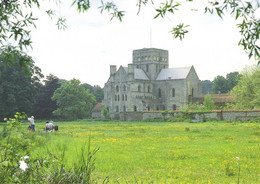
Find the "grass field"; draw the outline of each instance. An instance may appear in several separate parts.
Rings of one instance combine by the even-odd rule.
[[[260,132],[260,123],[225,123],[221,122],[191,123],[149,122],[95,122],[81,121],[79,122],[59,122],[54,124],[59,125],[59,132],[44,134],[48,141],[47,146],[35,146],[31,156],[44,156],[49,151],[55,154],[60,154],[62,148],[66,148],[65,157],[65,161],[66,167],[72,167],[72,161],[78,159],[81,147],[88,144],[89,136],[91,136],[91,148],[100,148],[95,157],[95,169],[93,177],[98,184],[105,180],[111,183],[142,183],[238,183],[238,178],[240,183],[260,183],[260,144],[259,140]],[[42,135],[44,123],[38,123],[36,126],[36,134]]]

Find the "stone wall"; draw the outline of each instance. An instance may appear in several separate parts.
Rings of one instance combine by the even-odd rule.
[[[193,120],[195,121],[202,122],[208,119],[225,120],[231,121],[242,120],[249,120],[258,117],[260,117],[260,110],[212,110],[214,111],[200,113],[192,112],[194,119]],[[164,118],[161,111],[157,111],[155,112],[143,112],[143,119],[149,119],[160,118]],[[173,111],[173,113],[170,113],[165,116],[165,118],[170,118],[174,116],[183,114],[183,112],[181,111]]]
[[[139,121],[143,120],[143,112],[126,112],[124,113],[120,113],[120,120],[125,121]]]
[[[214,111],[206,112],[201,112],[197,113],[195,112],[191,112],[193,117],[193,121],[200,122],[202,122],[210,119],[214,119],[219,121],[224,120],[232,121],[241,120],[249,120],[258,117],[260,117],[260,110],[212,110]],[[110,116],[113,119],[124,121],[139,121],[147,119],[162,119],[164,118],[169,119],[173,117],[174,116],[180,115],[184,113],[183,111],[172,111],[172,112],[165,115],[165,118],[162,113],[164,111],[154,111],[150,112],[146,111],[148,112],[127,112],[115,113],[111,113]],[[99,118],[103,117],[100,112],[95,112],[91,114],[93,118]]]

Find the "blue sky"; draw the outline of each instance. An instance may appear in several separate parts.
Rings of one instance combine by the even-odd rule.
[[[46,1],[41,10],[36,12],[39,17],[37,25],[37,29],[32,31],[33,49],[30,53],[33,57],[37,65],[41,68],[44,75],[53,74],[60,78],[69,80],[73,78],[79,79],[83,83],[88,83],[92,85],[99,85],[103,87],[109,76],[109,65],[125,66],[132,61],[132,52],[135,49],[148,48],[152,45],[155,48],[165,49],[169,51],[169,64],[170,68],[194,65],[200,80],[212,80],[218,75],[225,75],[230,72],[236,71],[240,71],[247,65],[251,65],[256,64],[256,61],[248,59],[247,55],[238,44],[240,36],[233,17],[225,16],[223,20],[214,15],[205,14],[201,11],[202,3],[189,4],[183,5],[180,11],[173,15],[169,15],[164,19],[159,18],[154,21],[155,12],[154,7],[158,7],[158,5],[148,5],[142,8],[141,13],[137,15],[138,8],[135,6],[136,2],[131,0],[115,1],[120,3],[118,8],[126,11],[126,15],[122,23],[117,20],[110,21],[110,17],[105,13],[101,14],[97,4],[86,13],[80,14],[76,12],[75,7],[71,7],[69,3],[67,3],[57,6]],[[58,14],[67,18],[67,24],[68,28],[64,31],[59,31],[52,20],[42,11],[49,8],[56,9]],[[182,41],[173,38],[169,32],[173,26],[181,23],[189,24],[189,32]],[[190,11],[196,7],[199,11]]]

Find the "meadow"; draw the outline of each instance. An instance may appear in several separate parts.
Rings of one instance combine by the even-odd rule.
[[[239,183],[259,183],[260,163],[260,146],[259,142],[260,130],[260,123],[229,123],[217,122],[195,123],[146,122],[102,122],[80,121],[78,122],[60,122],[54,123],[60,127],[58,132],[44,134],[47,144],[43,146],[39,145],[35,147],[31,155],[44,157],[49,152],[59,155],[62,150],[66,149],[64,162],[67,167],[73,167],[72,162],[80,157],[80,151],[83,146],[88,146],[89,136],[91,140],[91,149],[99,148],[98,152],[94,155],[95,159],[95,170],[92,176],[97,183],[105,182],[116,183],[214,183]],[[42,135],[43,131],[44,123],[38,123],[36,126],[36,134]]]
[[[36,132],[27,132],[28,123],[24,122],[21,128],[33,139],[30,151],[30,158],[45,158],[50,154],[65,158],[62,161],[65,168],[69,169],[74,167],[73,163],[78,163],[81,158],[82,149],[89,147],[89,139],[91,144],[91,150],[99,149],[94,156],[95,169],[92,175],[94,183],[251,183],[259,183],[260,163],[260,146],[259,142],[260,130],[260,126],[259,122],[234,122],[230,123],[222,122],[188,123],[154,122],[119,122],[79,121],[75,122],[57,122],[54,124],[59,125],[59,132],[43,133],[44,123],[36,122]],[[18,136],[15,140],[22,140]]]

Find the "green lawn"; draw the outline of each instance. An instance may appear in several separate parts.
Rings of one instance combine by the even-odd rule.
[[[91,148],[101,148],[95,155],[96,160],[95,163],[96,168],[93,177],[98,183],[103,182],[107,176],[110,182],[129,183],[137,182],[152,183],[238,183],[238,172],[240,166],[240,183],[260,183],[260,146],[259,142],[260,130],[260,123],[224,123],[218,122],[196,123],[143,122],[94,122],[83,121],[79,122],[59,122],[59,132],[45,134],[48,141],[47,146],[35,146],[32,156],[47,154],[47,149],[55,154],[59,154],[62,147],[66,147],[65,158],[66,167],[72,167],[72,161],[77,159],[81,148],[84,144],[88,144],[89,135],[91,138]],[[36,124],[36,134],[41,134],[44,124],[44,123]]]

